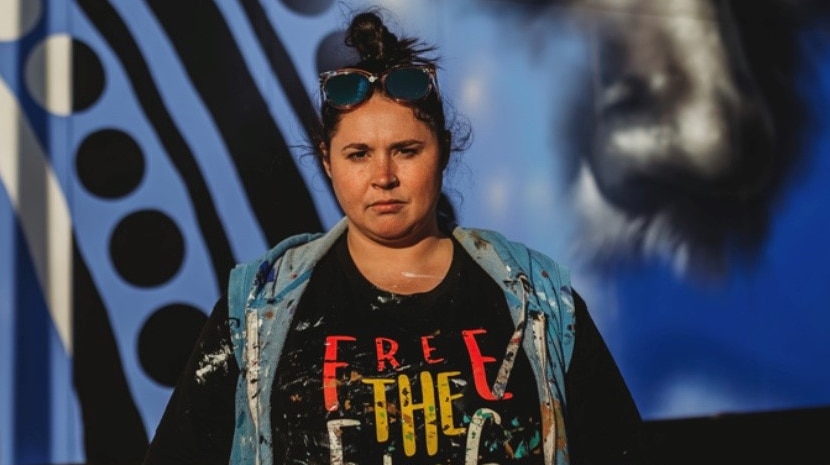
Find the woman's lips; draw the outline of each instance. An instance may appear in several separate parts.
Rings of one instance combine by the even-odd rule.
[[[385,200],[381,201],[374,202],[370,204],[370,209],[377,213],[395,213],[401,210],[405,204],[401,201],[397,200]]]

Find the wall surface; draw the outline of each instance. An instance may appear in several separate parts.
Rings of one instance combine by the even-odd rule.
[[[830,370],[821,369],[830,358],[826,232],[830,227],[830,21],[821,2],[758,1],[466,0],[387,1],[379,2],[396,21],[396,32],[417,36],[439,47],[441,96],[473,128],[473,144],[452,163],[444,186],[460,224],[498,230],[571,266],[574,281],[617,360],[645,418],[655,422],[727,414],[748,414],[830,406]],[[289,234],[327,229],[342,215],[306,147],[310,130],[316,127],[317,73],[343,64],[342,31],[351,10],[369,5],[363,2],[250,0],[211,2],[50,0],[0,0],[0,465],[138,461],[154,431],[182,365],[233,264],[252,259]]]

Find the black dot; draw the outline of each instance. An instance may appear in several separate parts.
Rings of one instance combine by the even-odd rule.
[[[72,73],[73,85],[73,111],[77,112],[86,109],[96,102],[103,92],[105,81],[105,74],[100,60],[95,52],[86,44],[76,39],[73,39],[72,53],[73,55]]]
[[[320,14],[326,11],[332,4],[334,0],[281,0],[284,6],[296,13],[309,16],[312,16]]]
[[[122,219],[115,229],[110,240],[110,256],[117,271],[125,280],[137,286],[148,287],[159,285],[164,283],[174,276],[181,266],[184,253],[184,240],[176,224],[164,213],[153,210],[145,210],[135,212]]]
[[[156,310],[144,324],[138,338],[138,358],[145,373],[153,380],[163,385],[172,387],[183,370],[207,317],[202,311],[186,304],[171,304]]]
[[[345,35],[345,31],[336,31],[330,33],[320,41],[317,48],[316,55],[316,64],[318,72],[326,71],[340,68],[352,65],[360,61],[357,52],[352,48],[345,45],[344,41]]]
[[[78,149],[76,156],[76,168],[77,174],[83,186],[91,193],[100,197],[109,198],[118,198],[126,195],[136,189],[143,177],[145,168],[143,154],[139,146],[131,136],[119,130],[113,129],[104,129],[92,133],[85,138]]]

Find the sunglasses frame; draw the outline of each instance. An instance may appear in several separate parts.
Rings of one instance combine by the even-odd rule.
[[[400,103],[407,103],[416,102],[424,99],[429,96],[431,92],[435,92],[440,99],[437,83],[436,70],[435,65],[426,64],[422,65],[400,65],[392,67],[379,74],[375,74],[359,68],[342,68],[323,72],[319,74],[319,87],[323,101],[335,108],[342,110],[347,110],[360,105],[369,99],[373,92],[368,92],[364,97],[355,103],[343,105],[337,104],[330,99],[325,89],[326,83],[332,78],[343,75],[358,74],[366,78],[372,87],[376,86],[376,82],[380,80],[380,87],[387,96],[394,101]],[[391,73],[403,69],[416,69],[424,72],[429,78],[428,88],[422,97],[415,99],[402,98],[394,97],[387,92],[386,85],[386,80]]]

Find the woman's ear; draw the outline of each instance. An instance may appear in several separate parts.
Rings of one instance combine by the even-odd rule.
[[[318,147],[319,154],[321,158],[321,163],[327,176],[331,179],[331,174],[330,159],[328,150],[325,143],[321,142]]]

